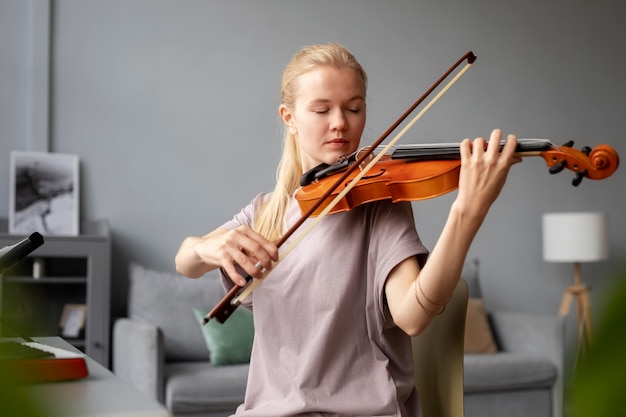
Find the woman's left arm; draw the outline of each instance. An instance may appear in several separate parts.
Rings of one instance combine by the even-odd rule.
[[[424,267],[421,270],[415,257],[407,258],[391,271],[386,281],[385,292],[390,311],[395,323],[409,335],[417,335],[428,325],[434,316],[444,308],[458,282],[466,255],[474,238],[485,218],[489,209],[498,196],[505,182],[511,166],[522,160],[514,155],[517,141],[514,135],[509,135],[501,152],[500,150],[501,130],[496,129],[491,134],[488,146],[482,137],[472,141],[465,139],[461,144],[461,168],[457,197],[452,205],[444,228]]]

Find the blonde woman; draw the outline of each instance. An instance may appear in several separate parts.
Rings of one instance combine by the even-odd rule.
[[[413,417],[419,415],[419,397],[414,386],[410,336],[419,334],[444,307],[458,281],[466,254],[491,205],[500,192],[511,165],[520,161],[514,155],[516,136],[509,135],[500,153],[501,131],[492,131],[487,147],[483,138],[461,142],[462,165],[458,192],[440,237],[430,253],[422,244],[416,230],[410,203],[375,202],[325,217],[271,273],[250,297],[246,306],[253,309],[255,336],[245,400],[234,416],[394,416]],[[278,259],[277,240],[300,216],[300,210],[293,197],[302,174],[322,163],[331,164],[358,148],[366,120],[366,74],[352,54],[339,44],[325,44],[304,48],[293,57],[283,73],[279,113],[285,127],[284,149],[277,173],[277,183],[273,192],[259,194],[231,220],[204,236],[185,238],[176,256],[176,267],[181,274],[195,278],[219,267],[226,287],[246,284],[235,264],[256,279]]]

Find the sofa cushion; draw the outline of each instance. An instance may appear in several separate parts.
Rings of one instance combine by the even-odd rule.
[[[166,390],[165,395],[166,406],[176,415],[222,411],[233,413],[238,405],[243,403],[249,366],[245,364],[214,367],[210,362],[179,362],[165,365]]]
[[[542,388],[517,390],[499,391],[488,391],[467,393],[464,397],[464,417],[555,417],[552,411],[552,395],[549,388],[543,387]],[[557,417],[564,417],[562,414]]]
[[[498,350],[489,320],[486,312],[484,308],[484,301],[480,298],[469,298],[468,302],[464,338],[464,353],[496,353]]]
[[[198,279],[190,279],[175,273],[153,271],[137,264],[131,264],[130,269],[129,307],[128,313],[130,318],[158,326],[162,331],[164,338],[164,352],[166,361],[179,360],[209,360],[210,356],[193,312],[193,307],[209,309],[219,302],[225,293],[217,272],[208,274]]]
[[[465,353],[494,353],[499,350],[495,339],[491,322],[484,308],[484,301],[482,298],[482,291],[480,287],[479,272],[479,261],[476,257],[472,259],[466,259],[463,265],[461,276],[466,282],[468,286],[468,294],[469,298],[466,319],[464,349]]]
[[[491,355],[464,354],[464,386],[466,392],[492,391],[518,389],[534,389],[552,386],[557,376],[557,370],[553,363],[544,358],[514,353],[503,352]]]
[[[222,323],[212,320],[205,324],[203,323],[204,319],[208,312],[207,310],[196,308],[194,310],[208,349],[210,353],[211,361],[214,366],[249,363],[250,359],[254,336],[254,327],[252,313],[245,308],[242,307],[235,310],[225,323]]]

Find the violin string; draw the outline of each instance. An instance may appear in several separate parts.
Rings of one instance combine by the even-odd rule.
[[[360,171],[357,175],[324,209],[320,214],[309,223],[306,227],[279,256],[279,260],[274,265],[281,261],[284,257],[296,247],[299,243],[310,231],[320,221],[345,197],[358,182],[383,156],[406,133],[447,91],[469,68],[473,64],[468,62],[426,105],[384,148],[384,150],[375,156],[364,169]],[[269,271],[266,271],[261,279],[256,279],[245,288],[233,301],[234,304],[241,304],[252,293]]]
[[[432,143],[430,144],[405,144],[394,146],[392,150],[385,152],[395,159],[411,159],[413,160],[422,158],[431,159],[435,156],[440,157],[446,156],[460,158],[460,143]],[[533,139],[521,138],[517,140],[517,150],[514,156],[531,156],[540,155],[541,151],[545,151],[553,148],[554,146],[549,139]],[[376,148],[376,152],[383,152],[383,145]],[[504,147],[506,140],[500,140],[500,148]]]

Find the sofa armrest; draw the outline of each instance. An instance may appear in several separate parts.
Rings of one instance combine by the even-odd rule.
[[[527,313],[504,312],[500,311],[491,313],[494,330],[501,349],[505,351],[544,357],[553,362],[557,370],[557,380],[552,390],[553,400],[553,417],[562,415],[564,376],[565,334],[565,323],[563,317],[555,315],[543,315]]]
[[[130,382],[151,398],[163,403],[164,399],[164,383],[163,379],[164,359],[164,345],[163,334],[157,326],[126,318],[122,318],[115,321],[113,332],[113,372],[121,378]]]

